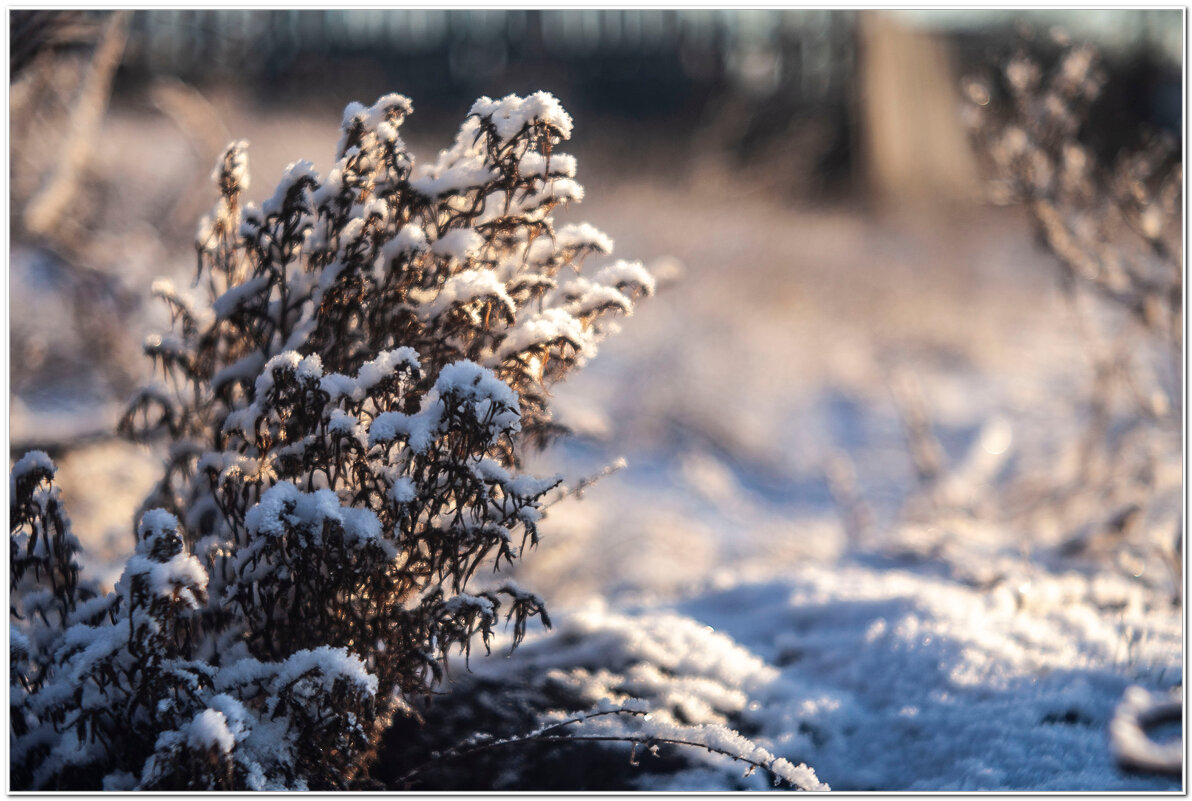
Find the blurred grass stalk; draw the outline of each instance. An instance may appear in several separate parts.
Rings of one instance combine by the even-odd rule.
[[[62,230],[67,217],[66,212],[76,194],[80,174],[93,155],[94,138],[108,107],[114,78],[126,45],[131,11],[121,10],[112,13],[105,24],[73,108],[66,139],[46,181],[30,202],[23,216],[23,222],[29,233],[68,247],[73,238]]]

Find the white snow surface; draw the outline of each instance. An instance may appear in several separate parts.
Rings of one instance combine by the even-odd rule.
[[[556,129],[562,138],[567,139],[571,137],[573,120],[553,95],[543,90],[522,98],[512,94],[495,101],[487,96],[477,99],[468,114],[491,119],[498,135],[504,141],[514,138],[526,125],[536,123],[546,124]]]
[[[206,709],[200,713],[185,727],[186,741],[189,746],[197,750],[204,750],[212,748],[221,753],[230,753],[236,740],[228,726],[227,719],[223,713],[214,709]]]
[[[321,360],[316,353],[305,357],[292,350],[282,352],[269,360],[256,380],[255,385],[256,398],[262,398],[274,385],[274,371],[278,369],[287,369],[293,371],[299,378],[311,380],[320,379],[323,375]]]
[[[607,234],[588,223],[574,224],[570,223],[559,228],[554,239],[560,248],[570,248],[589,247],[601,253],[608,254],[612,252],[614,247],[614,242]]]
[[[293,162],[288,165],[273,194],[261,203],[261,214],[266,218],[281,214],[286,196],[297,183],[304,180],[318,181],[318,173],[311,161],[303,159]]]
[[[435,319],[456,305],[464,305],[474,301],[490,299],[504,306],[510,315],[516,314],[516,306],[494,271],[481,269],[460,272],[447,279],[435,300],[426,306],[423,311],[427,319]]]
[[[420,412],[412,415],[394,411],[383,412],[374,419],[369,427],[369,445],[392,442],[400,437],[405,438],[412,450],[419,453],[426,451],[438,435],[443,409],[440,401],[436,398],[424,405]]]
[[[348,543],[375,541],[381,537],[381,525],[375,514],[368,509],[342,505],[336,493],[328,488],[309,493],[301,492],[289,481],[280,481],[262,495],[260,502],[250,509],[245,516],[245,523],[251,532],[277,537],[285,535],[287,525],[308,532],[314,545],[320,545],[325,520],[333,520],[342,526]]]
[[[448,365],[441,370],[432,391],[424,397],[419,412],[411,415],[394,411],[383,412],[375,417],[369,427],[369,444],[388,443],[403,437],[415,452],[422,452],[428,449],[441,432],[445,403],[449,399],[458,406],[458,411],[466,414],[488,432],[490,443],[495,443],[503,434],[520,429],[520,407],[517,394],[490,370],[469,361],[459,361]]]
[[[53,476],[57,469],[52,460],[43,450],[33,450],[24,454],[13,466],[10,474],[12,481],[22,478],[30,473],[38,470],[46,472]]]
[[[594,352],[593,337],[569,311],[559,308],[549,308],[524,320],[511,329],[497,350],[495,357],[499,360],[564,340],[582,354]]]
[[[515,417],[521,413],[517,393],[501,380],[489,369],[468,361],[458,361],[443,367],[435,384],[435,389],[441,396],[451,393],[461,398],[479,403],[490,401],[513,413]]]
[[[208,576],[201,562],[194,556],[188,553],[180,553],[163,563],[152,560],[140,554],[134,554],[127,562],[124,575],[116,588],[124,595],[132,590],[131,577],[139,575],[146,576],[148,591],[155,596],[176,596],[191,609],[199,609],[200,601],[195,593],[196,589],[201,592],[207,588]]]
[[[487,166],[482,158],[474,156],[448,166],[436,165],[419,165],[409,184],[416,190],[429,197],[436,198],[454,194],[460,194],[484,185],[496,175],[494,168]]]
[[[402,476],[396,480],[390,490],[390,495],[394,502],[400,504],[406,504],[412,502],[417,496],[417,490],[412,479],[407,476]]]
[[[371,695],[377,692],[377,678],[369,672],[362,661],[345,649],[324,646],[314,649],[304,649],[295,652],[280,663],[265,663],[250,657],[243,658],[218,672],[215,688],[222,689],[253,682],[261,682],[275,689],[287,686],[304,676],[330,690],[336,681],[342,679],[356,686],[358,690]]]
[[[405,225],[394,238],[385,243],[381,249],[382,258],[385,263],[401,255],[414,253],[423,251],[428,247],[426,235],[422,228],[415,224],[411,223]]]
[[[140,539],[145,540],[167,533],[172,533],[176,531],[178,526],[178,519],[171,513],[161,508],[154,508],[145,512],[138,527],[138,535]]]
[[[484,244],[484,240],[479,233],[469,227],[461,229],[454,229],[444,234],[430,246],[432,253],[448,259],[462,262],[473,256]]]
[[[373,387],[400,370],[418,371],[420,367],[418,353],[409,347],[401,347],[394,349],[380,352],[375,358],[361,365],[354,379],[338,373],[327,374],[320,381],[320,388],[331,396],[332,400],[342,397],[348,397],[356,401],[362,401]]]
[[[535,151],[530,150],[519,160],[519,173],[523,178],[536,177],[544,178],[553,177],[575,178],[577,163],[573,156],[563,153],[552,153],[549,158]]]
[[[535,633],[509,658],[473,661],[473,670],[515,681],[579,665],[593,704],[616,688],[649,700],[652,709],[682,709],[687,720],[711,726],[723,714],[732,728],[748,731],[756,744],[796,765],[805,762],[833,790],[974,791],[1134,791],[1178,788],[1178,779],[1119,772],[1110,753],[1108,728],[1122,693],[1134,683],[1169,686],[1182,676],[1180,619],[1149,610],[1129,582],[1031,570],[987,592],[916,568],[899,569],[858,557],[831,564],[809,562],[779,576],[751,579],[725,574],[683,600],[634,602],[618,609],[596,600],[565,611],[555,608],[556,631]],[[666,788],[646,781],[640,789],[731,789],[720,774],[668,778]],[[602,680],[600,671],[614,671],[621,681]]]
[[[653,294],[656,287],[656,280],[639,261],[618,260],[598,270],[593,277],[594,282],[601,283],[619,288],[636,286],[642,288],[648,294]]]

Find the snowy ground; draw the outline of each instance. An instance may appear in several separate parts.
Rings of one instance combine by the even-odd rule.
[[[1011,479],[1071,457],[1064,445],[1080,433],[1090,368],[1070,312],[1018,212],[960,208],[946,218],[904,219],[784,207],[707,164],[670,183],[653,174],[615,172],[578,119],[576,151],[589,200],[564,218],[593,222],[615,238],[617,256],[642,259],[673,278],[582,373],[558,390],[557,407],[581,435],[531,460],[534,472],[584,476],[623,456],[629,466],[551,511],[539,550],[528,554],[517,580],[549,601],[557,631],[535,633],[513,659],[474,659],[478,676],[559,664],[569,632],[604,644],[608,671],[669,658],[676,674],[706,678],[709,720],[727,720],[778,755],[806,764],[836,790],[1179,790],[1179,778],[1122,773],[1110,757],[1108,728],[1115,707],[1130,684],[1165,691],[1182,683],[1182,609],[1171,597],[1182,581],[1138,549],[1112,548],[1098,561],[1063,560],[1056,550],[1070,531],[1041,517],[1015,517],[984,502]],[[132,545],[130,517],[154,474],[155,455],[130,446],[102,442],[66,458],[60,478],[76,528],[90,550],[88,565],[111,577]],[[106,157],[127,179],[124,201],[132,216],[156,201],[135,188],[200,167],[162,120],[126,113],[111,120]],[[253,197],[262,196],[288,160],[312,156],[325,169],[335,140],[334,112],[324,121],[229,114],[228,130],[252,140]],[[948,502],[926,501],[913,472],[894,388],[916,386],[953,478]],[[72,336],[56,319],[31,312],[50,289],[22,282],[24,263],[14,257],[12,327],[47,338]],[[32,389],[13,403],[12,439],[79,422],[78,410],[48,408]],[[847,536],[826,474],[840,462],[850,467],[873,524]],[[691,790],[729,787],[722,771],[696,767],[685,773],[643,776],[642,788]],[[142,272],[190,276],[189,253],[164,251],[131,264],[125,284],[148,287]],[[119,400],[87,386],[101,403],[90,423],[110,424]],[[164,320],[149,312],[127,322],[134,343]],[[700,691],[672,687],[662,704],[699,704]],[[1160,464],[1179,490],[1179,447]],[[1166,537],[1162,516],[1140,538]]]
[[[818,778],[836,790],[982,791],[1066,791],[1178,789],[1178,782],[1126,775],[1116,770],[1109,756],[1106,727],[1125,688],[1132,683],[1169,687],[1181,675],[1179,619],[1149,613],[1135,586],[1123,580],[1052,574],[1025,566],[1011,581],[986,592],[918,569],[889,566],[859,553],[845,558],[793,567],[778,577],[731,570],[679,601],[610,605],[597,600],[563,614],[559,632],[529,642],[503,666],[477,666],[479,673],[541,670],[575,658],[553,652],[550,639],[578,634],[603,649],[595,662],[633,678],[634,669],[662,660],[652,649],[673,653],[679,675],[697,678],[692,684],[650,697],[655,707],[693,705],[710,697],[719,712],[773,753],[813,767]],[[734,789],[732,768],[720,773],[665,777],[666,789]],[[698,624],[693,639],[674,636],[690,620]]]

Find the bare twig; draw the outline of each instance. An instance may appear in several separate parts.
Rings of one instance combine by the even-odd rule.
[[[543,508],[548,508],[570,497],[582,498],[585,491],[603,479],[627,467],[627,461],[622,457],[608,464],[597,473],[581,478],[572,488],[562,484],[556,489],[554,497],[544,501]]]
[[[666,744],[697,748],[749,765],[751,770],[764,769],[771,774],[776,785],[782,779],[797,789],[808,789],[799,786],[777,773],[773,767],[779,758],[775,757],[765,761],[758,761],[709,744],[680,738],[645,734],[637,735],[628,733],[616,735],[554,734],[565,727],[582,723],[593,718],[611,715],[628,715],[649,719],[649,715],[643,710],[620,708],[582,714],[526,734],[491,740],[472,745],[464,744],[436,754],[433,759],[410,770],[397,779],[395,783],[408,788],[415,777],[445,761],[463,758],[496,748],[548,742],[568,743],[583,742],[618,742],[630,744],[635,748],[643,746],[649,749],[658,744]]]
[[[826,467],[825,474],[831,494],[838,510],[848,541],[854,545],[867,541],[871,536],[874,525],[873,513],[864,498],[858,484],[854,463],[844,451],[835,454]]]

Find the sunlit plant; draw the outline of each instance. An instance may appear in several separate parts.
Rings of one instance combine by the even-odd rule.
[[[574,159],[554,148],[571,134],[572,120],[551,95],[477,100],[451,147],[418,166],[398,134],[412,103],[399,94],[345,109],[334,167],[323,177],[306,161],[290,164],[275,191],[260,206],[247,202],[247,144],[232,143],[214,170],[219,200],[196,237],[198,299],[162,280],[152,287],[173,314],[173,331],[145,343],[163,379],[137,394],[120,426],[131,438],[168,444],[166,470],[139,514],[138,546],[113,592],[104,596],[78,577],[78,545],[61,510],[49,458],[35,452],[12,471],[12,786],[45,789],[348,789],[364,780],[381,732],[440,680],[448,654],[488,643],[499,621],[509,621],[516,644],[534,617],[549,625],[543,599],[505,580],[472,587],[478,570],[505,568],[536,542],[544,503],[562,484],[521,473],[520,454],[562,432],[549,412],[549,388],[594,355],[597,345],[655,284],[641,264],[618,261],[584,272],[585,260],[611,252],[611,239],[588,224],[555,226],[552,210],[583,197]]]

